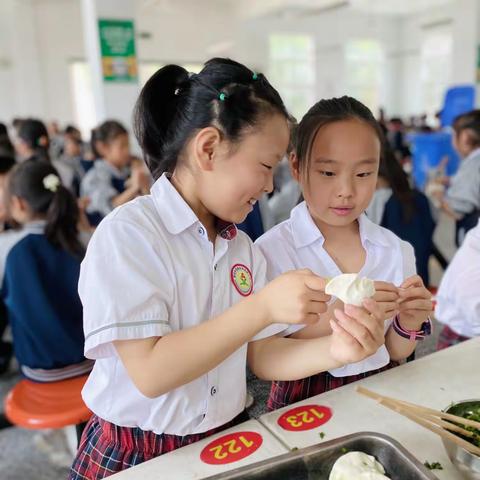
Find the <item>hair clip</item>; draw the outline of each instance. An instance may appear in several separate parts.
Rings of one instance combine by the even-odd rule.
[[[54,193],[56,192],[61,183],[59,177],[54,174],[50,174],[43,178],[43,184],[44,188]]]
[[[218,97],[220,101],[224,101],[227,97],[227,96],[224,92],[220,92],[219,97]]]
[[[254,72],[252,76],[253,81],[254,80],[257,80],[258,76],[256,72]]]

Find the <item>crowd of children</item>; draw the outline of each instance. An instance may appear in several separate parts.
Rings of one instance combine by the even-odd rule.
[[[0,298],[0,373],[6,370],[13,349],[4,332],[10,325],[14,352],[23,375],[34,381],[54,381],[90,372],[82,398],[93,414],[85,429],[71,472],[70,479],[100,479],[246,420],[246,365],[259,377],[273,382],[267,408],[275,409],[393,367],[413,353],[418,342],[431,332],[432,305],[428,271],[436,214],[429,199],[413,187],[400,162],[407,153],[395,121],[390,125],[377,121],[367,107],[351,96],[318,101],[296,125],[275,89],[262,74],[229,59],[211,59],[197,75],[173,64],[159,69],[143,87],[134,111],[134,131],[145,160],[131,156],[127,127],[111,119],[94,128],[88,146],[75,127],[46,126],[37,119],[15,120],[10,141],[7,129],[0,129]],[[478,226],[468,235],[445,275],[438,297],[438,319],[445,324],[439,348],[478,335],[480,310],[473,300],[480,271],[470,259],[479,252]],[[466,159],[440,203],[460,221],[479,212],[472,177],[480,178],[479,155],[480,124],[474,111],[456,120],[456,147]],[[345,305],[325,294],[326,280],[343,273],[356,273],[375,281],[375,295],[359,306]],[[466,175],[472,180],[467,194],[460,188]],[[455,288],[463,274],[471,289]]]

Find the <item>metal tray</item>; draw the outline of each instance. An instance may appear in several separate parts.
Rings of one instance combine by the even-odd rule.
[[[436,476],[431,472],[395,440],[385,435],[372,432],[360,432],[295,451],[244,467],[210,477],[207,480],[232,480],[236,479],[249,480],[327,480],[333,465],[338,458],[345,453],[345,448],[349,451],[361,451],[374,456],[384,467],[387,475],[393,480],[438,480]]]

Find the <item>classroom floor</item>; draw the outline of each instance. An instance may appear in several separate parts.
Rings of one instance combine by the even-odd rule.
[[[68,448],[67,435],[64,430],[48,431],[31,431],[14,427],[0,430],[0,480],[24,480],[32,478],[39,480],[65,480],[73,457]],[[269,390],[269,383],[257,379],[249,372],[247,378],[249,391],[254,396],[255,402],[249,410],[250,416],[256,417],[264,413]],[[453,256],[455,249],[453,242],[453,222],[445,217],[441,217],[435,235],[437,245],[445,256],[449,259]],[[19,379],[18,369],[16,365],[12,365],[9,372],[0,377],[0,399],[2,403],[9,390]],[[435,351],[436,339],[440,329],[435,327],[433,335],[419,345],[417,349],[417,358],[426,355]],[[438,285],[442,272],[437,263],[432,259],[431,270],[432,285]]]

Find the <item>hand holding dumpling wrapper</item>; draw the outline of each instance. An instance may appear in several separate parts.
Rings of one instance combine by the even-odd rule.
[[[361,278],[356,274],[342,274],[335,277],[328,282],[325,288],[325,293],[336,297],[342,301],[346,305],[362,306],[364,299],[375,296],[375,288],[374,283],[372,280],[365,278]]]

